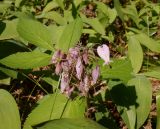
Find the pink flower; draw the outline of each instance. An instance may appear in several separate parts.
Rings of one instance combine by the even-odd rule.
[[[104,45],[98,46],[97,51],[98,55],[105,61],[104,65],[107,64],[109,64],[110,60],[110,54],[109,47],[107,45],[103,44]]]
[[[76,72],[77,74],[76,75],[79,80],[80,80],[83,72],[83,65],[80,57],[79,56],[76,64]]]
[[[60,62],[56,64],[55,72],[57,76],[58,75],[60,74],[62,70],[62,66]]]
[[[69,87],[69,77],[68,73],[64,73],[63,71],[62,75],[60,87],[62,93],[64,93],[64,91],[67,90],[65,89]]]
[[[88,64],[88,53],[87,49],[85,50],[84,51],[84,52],[82,56],[83,58],[84,63],[87,64]]]
[[[100,73],[100,69],[99,66],[95,66],[97,67],[94,69],[93,68],[92,75],[92,80],[93,78],[92,82],[93,80],[93,85],[96,84],[97,81]]]

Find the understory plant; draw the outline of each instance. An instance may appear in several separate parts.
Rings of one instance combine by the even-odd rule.
[[[114,129],[118,128],[117,119],[123,121],[125,126],[129,129],[140,129],[149,117],[150,109],[152,101],[152,86],[149,78],[153,78],[160,79],[159,57],[160,49],[160,5],[158,1],[155,3],[145,0],[89,0],[51,0],[35,1],[31,0],[27,1],[21,0],[4,0],[0,2],[0,84],[10,85],[14,81],[24,82],[26,78],[33,83],[43,91],[45,95],[38,99],[36,104],[23,123],[22,125],[18,109],[15,101],[8,91],[0,89],[0,128],[5,129],[53,129]],[[157,129],[160,127],[159,94],[156,95],[157,105]],[[115,116],[114,112],[118,113],[118,116]]]

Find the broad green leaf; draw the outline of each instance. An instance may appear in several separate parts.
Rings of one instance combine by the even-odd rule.
[[[48,3],[44,8],[42,12],[43,13],[49,12],[51,10],[59,6],[58,5],[55,1],[54,1],[52,1]]]
[[[143,60],[143,52],[140,44],[138,40],[133,36],[132,35],[129,39],[128,44],[128,52],[129,58],[131,61],[131,62],[133,69],[134,73],[138,73],[141,68]]]
[[[123,119],[125,123],[129,129],[135,129],[136,117],[135,102],[136,104],[136,96],[135,87],[133,86],[126,86],[120,82],[112,81],[110,81],[108,85],[109,85],[109,89],[111,94],[111,96],[114,102],[116,103],[118,111]]]
[[[9,39],[15,39],[19,38],[19,36],[16,29],[17,21],[17,19],[12,20],[8,21],[8,20],[1,22],[0,23],[1,28],[0,28],[0,40]],[[3,27],[4,29],[5,30],[1,30]]]
[[[47,27],[42,24],[39,22],[30,18],[23,17],[22,16],[19,20],[17,27],[17,30],[19,34],[22,38],[39,47],[45,48],[51,50],[53,50],[52,41],[52,36],[50,32],[47,28]]]
[[[152,51],[154,52],[158,52],[159,54],[160,50],[160,43],[159,43],[148,36],[146,34],[142,33],[141,34],[137,34],[135,37],[140,43],[148,48]]]
[[[0,129],[21,129],[21,125],[19,113],[17,105],[14,99],[9,92],[6,91],[2,89],[0,89]]]
[[[58,43],[56,44],[56,48],[59,49],[60,49],[65,52],[67,52],[69,49],[70,48],[74,46],[76,44],[77,44],[81,36],[83,27],[83,23],[81,19],[79,18],[76,19],[72,22],[67,25],[66,25],[65,29],[64,29],[62,34],[60,38]]]
[[[67,99],[63,94],[57,93],[59,94],[53,94],[51,95],[39,104],[29,115],[24,125],[25,125],[24,129],[27,129],[28,126],[31,126],[39,124],[43,122],[45,122],[49,120],[58,119],[62,117],[63,118],[82,118],[84,117],[84,113],[85,109],[84,104],[85,103],[84,99],[81,99],[77,98],[77,99],[72,101]]]
[[[42,15],[43,18],[45,18],[54,20],[57,24],[62,25],[68,24],[67,23],[67,22],[64,17],[61,16],[58,12],[54,11],[49,11],[51,12],[47,12]]]
[[[158,94],[157,94],[156,98],[157,112],[157,118],[156,129],[159,129],[160,125],[160,93]]]
[[[0,63],[9,67],[14,68],[27,69],[31,68],[35,68],[45,66],[50,64],[51,56],[47,54],[37,51],[32,51],[34,52],[19,52],[15,54],[13,54],[4,58],[0,60]]]
[[[44,125],[40,126],[36,126],[36,129],[107,129],[96,122],[89,119],[84,118],[82,119],[76,119],[66,118],[62,118],[64,119],[60,119],[47,122]]]
[[[87,18],[83,15],[81,15],[83,22],[84,22],[90,25],[94,30],[103,35],[105,35],[105,29],[102,25],[98,19],[99,18],[94,18],[90,19],[92,18]]]
[[[129,81],[128,84],[130,86],[135,86],[136,96],[137,97],[136,100],[136,117],[137,115],[136,122],[136,129],[138,129],[143,125],[147,118],[149,114],[150,110],[150,108],[152,100],[152,86],[150,82],[146,77],[142,76],[138,76],[140,75],[137,76]]]
[[[112,62],[110,64],[111,67],[104,65],[106,66],[101,66],[101,74],[103,78],[118,79],[122,80],[126,83],[133,77],[132,74],[132,69],[131,62],[129,60],[123,59],[119,59],[121,60],[115,60]]]

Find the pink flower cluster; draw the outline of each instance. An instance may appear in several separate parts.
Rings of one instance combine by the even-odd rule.
[[[92,70],[90,74],[90,72],[86,70],[86,68],[89,64],[90,57],[89,54],[89,50],[87,49],[83,49],[79,47],[74,47],[76,48],[70,48],[68,54],[63,53],[61,50],[57,50],[54,54],[52,58],[52,62],[55,66],[55,74],[60,75],[61,75],[61,79],[60,88],[61,92],[66,94],[70,97],[73,91],[78,91],[82,94],[80,95],[86,95],[90,88],[92,86],[96,84],[98,79],[100,75],[100,70],[99,66],[97,66],[93,69]],[[97,52],[100,57],[105,61],[105,65],[109,63],[109,50],[107,45],[102,45],[97,48]]]

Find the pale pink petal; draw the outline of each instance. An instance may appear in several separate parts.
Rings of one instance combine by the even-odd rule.
[[[83,65],[80,57],[79,57],[76,64],[76,75],[79,80],[80,80],[83,72]]]
[[[93,68],[92,75],[92,80],[93,78],[92,82],[93,80],[93,85],[96,84],[97,81],[100,73],[100,69],[99,66],[95,66],[97,67],[94,69]]]
[[[103,44],[104,45],[98,46],[97,51],[98,55],[106,62],[103,64],[109,64],[110,60],[110,54],[109,47],[107,45]]]

